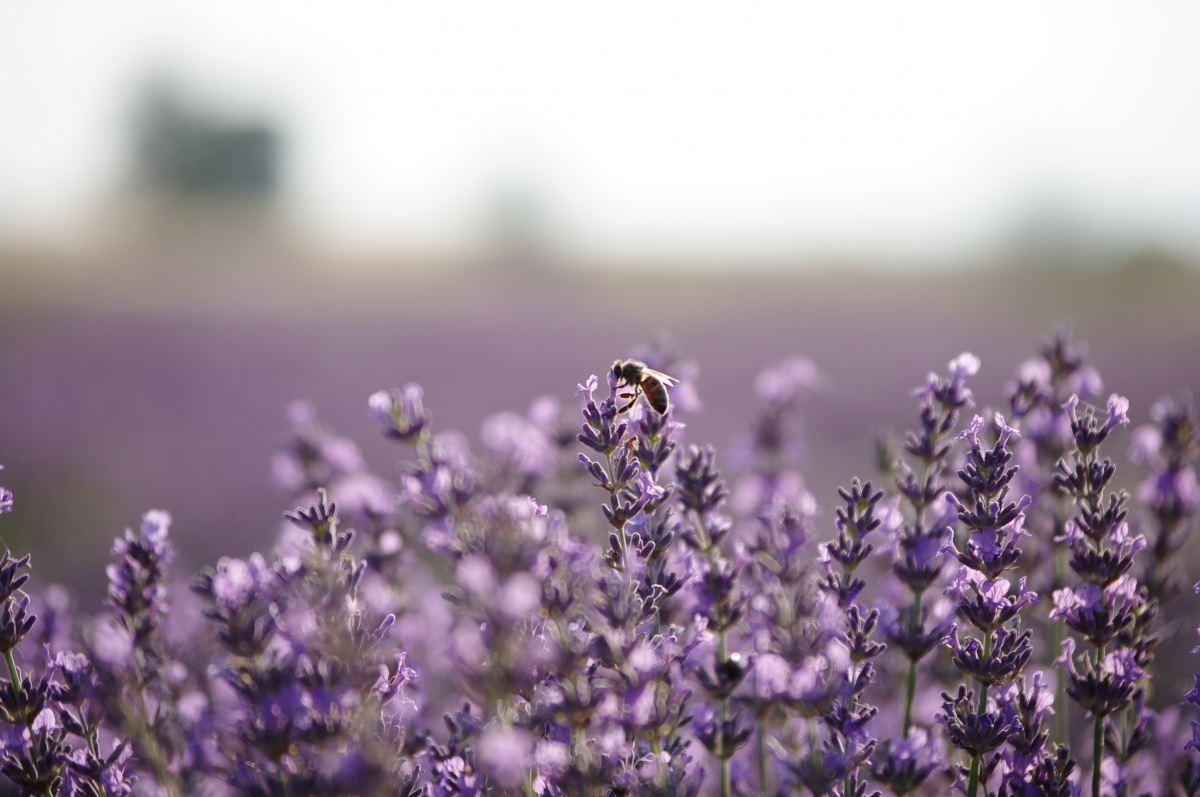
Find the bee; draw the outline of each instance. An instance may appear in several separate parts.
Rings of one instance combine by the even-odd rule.
[[[622,398],[629,398],[629,401],[618,410],[618,414],[625,412],[631,408],[640,394],[644,393],[650,406],[660,414],[666,414],[670,407],[667,387],[673,386],[678,380],[670,376],[650,368],[642,361],[631,359],[613,361],[612,372],[618,382],[633,387],[633,392],[620,394]]]

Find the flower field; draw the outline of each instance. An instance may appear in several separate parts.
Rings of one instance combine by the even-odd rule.
[[[0,533],[12,549],[0,563],[6,677],[0,677],[0,770],[11,793],[146,795],[678,795],[1200,795],[1200,691],[1195,558],[1189,556],[1197,506],[1198,412],[1185,388],[1197,383],[1192,321],[1143,350],[1158,328],[1100,324],[1109,307],[1092,306],[1077,324],[1022,329],[1029,350],[1004,362],[1031,307],[1013,310],[1006,324],[987,322],[951,291],[903,330],[904,357],[888,347],[888,316],[871,303],[787,318],[813,346],[760,334],[785,315],[783,303],[723,327],[712,304],[691,298],[704,323],[665,311],[653,320],[684,329],[679,340],[629,348],[627,333],[570,343],[538,332],[563,328],[573,311],[564,292],[539,320],[516,294],[469,320],[417,307],[403,328],[333,313],[292,322],[170,320],[161,336],[144,334],[154,323],[107,316],[50,324],[21,315],[22,344],[5,343],[4,420]],[[83,562],[54,561],[41,533],[39,502],[72,502],[91,538],[63,544]],[[118,536],[92,522],[113,510],[104,488],[125,479],[169,500],[146,503],[140,524]],[[662,414],[607,365],[630,356],[680,380]],[[57,495],[28,471],[102,457],[112,473],[63,483]],[[172,463],[220,461],[227,433],[264,454],[182,480]],[[162,430],[115,451],[101,419]],[[639,316],[600,290],[580,312],[615,321]],[[263,401],[286,407],[285,428],[244,410]],[[59,367],[90,376],[80,391],[62,390]],[[42,567],[58,580],[90,568],[74,592],[49,584]],[[372,356],[356,361],[341,345],[350,329]],[[422,380],[409,380],[386,360],[390,349]],[[978,306],[994,313],[1016,305],[994,295]],[[223,376],[198,385],[196,368]]]

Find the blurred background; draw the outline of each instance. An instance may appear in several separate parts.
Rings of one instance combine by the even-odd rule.
[[[10,547],[33,551],[39,574],[96,591],[113,537],[151,507],[171,510],[184,569],[270,546],[290,499],[269,485],[270,459],[287,437],[286,404],[304,398],[387,476],[397,456],[367,419],[366,396],[378,389],[420,381],[436,424],[473,437],[491,412],[522,411],[544,393],[571,403],[577,382],[660,338],[696,364],[701,410],[686,417],[688,439],[724,447],[746,426],[756,373],[785,356],[810,356],[822,374],[805,416],[810,487],[826,508],[852,476],[874,477],[874,436],[916,424],[914,387],[964,349],[983,358],[974,393],[981,405],[1003,406],[1003,384],[1068,317],[1110,390],[1129,395],[1136,424],[1159,395],[1200,384],[1200,6],[1192,2],[791,2],[311,2],[0,0],[0,462],[17,502],[2,531]]]

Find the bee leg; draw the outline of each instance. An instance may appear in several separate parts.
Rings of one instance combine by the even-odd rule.
[[[621,414],[629,410],[637,400],[640,393],[640,388],[631,393],[620,394],[620,398],[630,397],[629,401],[617,410],[617,414]]]

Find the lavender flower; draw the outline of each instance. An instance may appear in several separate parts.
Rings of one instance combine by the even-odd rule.
[[[0,514],[11,512],[13,507],[13,494],[5,487],[0,485]],[[3,465],[0,465],[0,470],[3,470]]]
[[[876,677],[872,660],[886,651],[886,646],[870,640],[879,620],[879,609],[864,612],[856,599],[865,582],[854,573],[874,548],[865,541],[866,536],[880,527],[882,521],[873,514],[883,495],[882,491],[874,491],[870,482],[861,485],[855,478],[850,489],[838,489],[845,504],[836,511],[838,535],[835,541],[824,545],[818,562],[824,570],[824,577],[817,583],[846,613],[846,627],[841,640],[848,652],[850,663],[845,672],[844,681],[823,720],[830,733],[820,771],[828,777],[838,771],[839,793],[843,795],[864,794],[868,783],[860,778],[860,767],[868,767],[878,742],[867,727],[879,709],[865,700],[864,694]],[[803,783],[803,773],[796,773]]]
[[[192,585],[208,605],[206,611],[229,654],[220,671],[236,697],[225,706],[220,745],[226,757],[214,763],[238,789],[249,793],[316,792],[327,794],[357,794],[386,788],[412,794],[420,769],[412,762],[405,717],[412,712],[404,688],[416,675],[401,653],[388,649],[387,638],[395,617],[371,617],[357,598],[366,565],[346,552],[354,536],[338,529],[337,507],[320,492],[316,504],[287,513],[290,521],[306,527],[311,539],[303,559],[280,555],[270,566],[258,555],[247,561],[225,560],[200,575]]]
[[[424,407],[423,398],[423,390],[420,385],[410,383],[398,390],[376,392],[369,398],[368,403],[372,416],[383,425],[385,437],[411,444],[417,442],[426,431],[429,416]]]
[[[1149,597],[1166,602],[1176,597],[1181,590],[1181,577],[1177,570],[1171,569],[1172,563],[1190,535],[1194,517],[1200,504],[1200,487],[1197,483],[1195,464],[1200,452],[1200,433],[1191,406],[1190,394],[1182,394],[1176,398],[1163,398],[1154,404],[1150,413],[1153,423],[1135,429],[1129,454],[1132,460],[1148,469],[1148,475],[1138,488],[1137,495],[1147,509],[1155,536],[1149,546],[1152,557],[1147,560],[1142,579]]]
[[[137,533],[127,529],[123,537],[116,540],[112,552],[117,561],[108,567],[108,597],[114,611],[90,629],[90,643],[96,663],[100,695],[112,720],[130,738],[137,758],[129,767],[143,770],[142,779],[155,783],[169,796],[193,792],[199,783],[198,772],[187,767],[194,722],[178,708],[181,699],[191,686],[187,680],[171,673],[183,666],[173,660],[160,632],[168,614],[169,566],[175,555],[169,540],[170,514],[158,509],[146,513]],[[119,651],[101,639],[115,635],[128,643]]]
[[[800,516],[785,502],[759,518],[763,528],[750,548],[752,555],[747,567],[752,595],[746,610],[746,632],[752,647],[752,665],[746,679],[747,689],[734,698],[751,712],[756,722],[755,745],[756,778],[760,793],[768,793],[770,780],[765,751],[771,746],[781,763],[786,777],[794,777],[789,764],[814,753],[815,745],[809,740],[790,740],[789,722],[797,716],[808,725],[831,710],[835,697],[840,695],[850,661],[844,642],[847,619],[831,595],[817,588],[818,573],[807,553],[810,520]]]
[[[1075,642],[1065,639],[1062,654],[1057,661],[1068,675],[1067,694],[1093,716],[1092,795],[1100,796],[1105,721],[1111,714],[1131,707],[1143,692],[1144,667],[1152,660],[1156,639],[1150,632],[1157,606],[1131,576],[1135,556],[1145,545],[1144,537],[1130,537],[1127,521],[1127,493],[1105,493],[1116,469],[1111,459],[1100,460],[1098,449],[1117,425],[1128,423],[1128,401],[1114,394],[1109,398],[1107,418],[1100,420],[1092,407],[1086,407],[1081,419],[1077,411],[1080,400],[1074,395],[1065,404],[1075,442],[1070,464],[1061,459],[1054,475],[1060,488],[1075,498],[1080,513],[1065,527],[1064,536],[1071,553],[1070,567],[1084,583],[1073,591],[1065,588],[1055,591],[1052,618],[1061,620],[1095,648],[1079,665],[1074,657]],[[1126,748],[1116,751],[1117,760],[1123,765],[1137,750]]]
[[[1189,797],[1193,797],[1200,792],[1200,723],[1195,720],[1190,720],[1191,738],[1183,745],[1183,752],[1186,757],[1179,770],[1179,781],[1185,794]],[[1200,706],[1200,672],[1194,672],[1193,677],[1194,681],[1192,689],[1184,695],[1184,705]],[[1200,581],[1193,588],[1196,593],[1200,593]],[[1192,649],[1193,654],[1200,653],[1200,646]],[[1196,630],[1200,636],[1200,626]]]
[[[526,417],[512,412],[497,413],[486,419],[480,433],[483,444],[493,454],[503,484],[516,492],[529,494],[538,482],[552,475],[556,462],[557,451],[552,437],[554,424],[558,413],[558,405],[554,399],[546,397],[534,403]]]
[[[8,678],[0,680],[0,772],[26,794],[48,797],[57,794],[84,794],[123,797],[131,792],[132,782],[123,770],[129,754],[126,740],[117,737],[106,743],[112,747],[106,755],[101,752],[101,725],[105,718],[89,704],[97,688],[95,672],[86,656],[64,651],[52,657],[46,649],[40,674],[31,667],[23,674],[14,654],[37,620],[27,612],[29,597],[17,597],[18,591],[28,580],[29,556],[14,560],[7,549],[0,554],[0,634]],[[12,495],[0,487],[0,514],[12,510]]]
[[[1026,509],[1026,527],[1033,535],[1033,545],[1026,549],[1029,578],[1039,593],[1051,594],[1067,584],[1067,552],[1062,542],[1066,523],[1072,511],[1070,496],[1058,489],[1055,479],[1056,465],[1075,444],[1065,403],[1072,394],[1090,398],[1098,395],[1102,386],[1099,374],[1087,363],[1086,345],[1072,343],[1070,323],[1062,323],[1049,340],[1040,346],[1038,357],[1021,364],[1015,381],[1006,386],[1013,426],[1020,429],[1021,435],[1015,446],[1015,459],[1020,469],[1015,480],[1016,488],[1033,499]],[[1054,738],[1061,742],[1067,739],[1068,713],[1062,710],[1054,716]],[[1062,640],[1062,625],[1050,622],[1050,639],[1044,641],[1053,651],[1060,648]],[[1060,705],[1066,702],[1065,679],[1056,674],[1055,699]]]
[[[286,409],[291,433],[287,446],[272,459],[273,480],[277,486],[291,493],[312,492],[319,487],[326,487],[337,478],[362,469],[362,458],[357,446],[349,439],[335,434],[317,421],[315,408],[306,402],[294,402]]]
[[[933,772],[946,765],[930,734],[924,728],[914,728],[907,737],[893,737],[883,741],[874,753],[873,774],[878,781],[884,784],[900,797],[914,792],[922,786]]]
[[[703,621],[693,625],[693,634],[670,622],[668,600],[684,586],[673,544],[680,531],[669,504],[676,488],[659,484],[659,476],[675,450],[674,434],[680,427],[670,416],[640,411],[632,420],[618,421],[618,385],[611,371],[608,377],[609,396],[597,404],[593,396],[598,380],[591,376],[578,392],[585,396],[579,442],[605,458],[602,464],[581,453],[579,460],[609,497],[601,509],[611,529],[603,561],[607,567],[598,578],[599,605],[585,620],[596,636],[597,665],[618,675],[616,680],[608,680],[609,695],[599,700],[590,719],[590,738],[574,739],[573,746],[581,756],[564,782],[594,779],[595,774],[607,770],[616,781],[649,793],[693,793],[700,778],[680,731],[689,718],[685,712],[692,691],[685,686],[683,666],[696,646],[707,639]],[[680,501],[695,504],[698,498],[688,484],[679,486]],[[697,533],[713,539],[709,525],[684,531],[685,538],[694,539]],[[721,498],[709,490],[706,501]]]
[[[693,674],[718,708],[699,720],[697,734],[704,745],[719,761],[719,788],[722,797],[732,791],[730,760],[749,739],[752,731],[732,697],[748,671],[748,662],[740,651],[730,651],[731,631],[740,623],[749,597],[739,583],[746,558],[735,553],[730,556],[725,545],[732,523],[720,510],[727,493],[723,481],[715,466],[714,450],[690,446],[676,465],[679,501],[692,522],[683,532],[683,540],[694,553],[691,562],[696,576],[691,582],[695,603],[694,614],[704,618],[706,625],[717,637],[711,665],[693,667]]]
[[[942,553],[956,513],[946,501],[947,490],[946,475],[951,467],[952,437],[961,409],[974,405],[964,380],[978,371],[979,359],[965,352],[949,363],[949,377],[943,378],[931,374],[927,387],[914,392],[920,398],[919,429],[906,434],[905,451],[912,460],[902,458],[885,464],[885,472],[893,474],[904,508],[897,503],[887,505],[884,516],[889,521],[882,527],[892,550],[892,572],[912,595],[903,612],[882,606],[882,629],[889,643],[905,653],[908,659],[903,712],[902,732],[907,738],[913,723],[913,708],[919,664],[950,631],[950,619],[943,610],[938,620],[924,603],[924,593],[942,578],[947,561]]]
[[[1020,629],[1020,611],[1039,599],[1021,577],[1014,592],[1011,582],[1000,574],[1016,567],[1022,553],[1016,545],[1023,533],[1024,509],[1030,502],[1029,496],[1010,501],[1010,485],[1018,470],[1009,464],[1013,455],[1008,447],[1016,432],[999,413],[995,413],[996,441],[986,448],[980,437],[985,421],[977,415],[959,437],[969,442],[966,464],[957,473],[965,489],[965,501],[951,494],[947,496],[968,534],[961,547],[950,537],[942,549],[963,565],[944,592],[957,598],[957,616],[975,630],[964,636],[955,625],[943,640],[952,649],[955,667],[978,683],[978,698],[960,685],[957,696],[945,695],[944,711],[939,718],[952,742],[971,757],[965,794],[974,797],[981,782],[986,782],[999,757],[987,761],[983,757],[1000,747],[1019,726],[1016,720],[1005,715],[989,696],[989,688],[1015,682],[1032,656],[1031,631]]]
[[[764,370],[755,380],[755,391],[760,403],[750,422],[748,434],[733,443],[730,459],[737,471],[745,475],[735,483],[730,501],[734,512],[754,520],[780,502],[796,506],[816,503],[806,490],[801,470],[808,455],[799,430],[802,401],[812,390],[820,378],[815,363],[805,358],[791,358]]]

